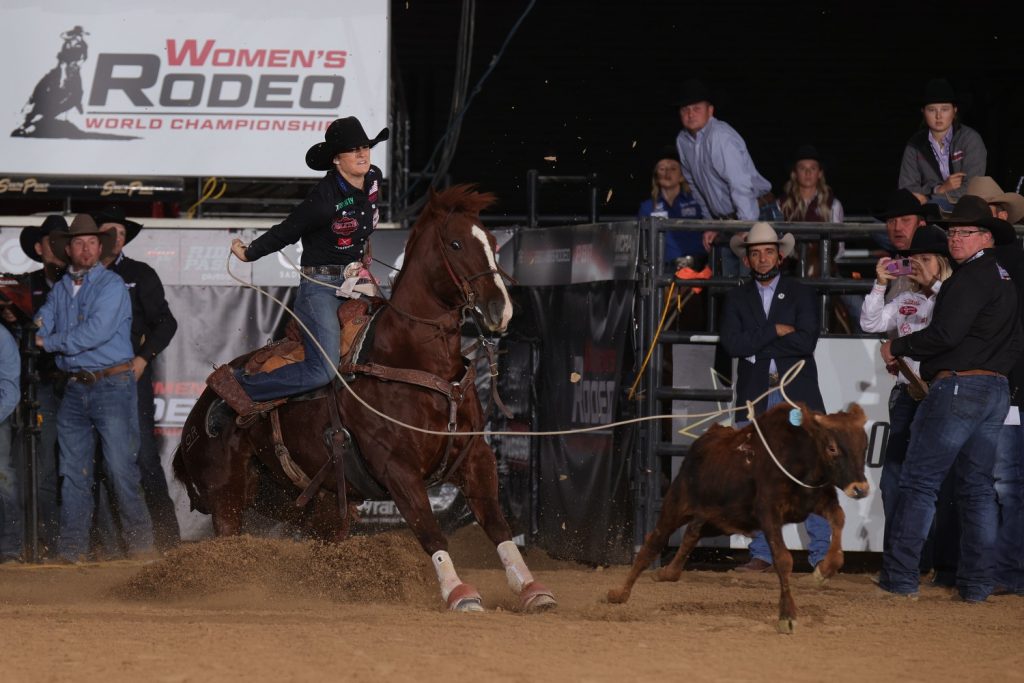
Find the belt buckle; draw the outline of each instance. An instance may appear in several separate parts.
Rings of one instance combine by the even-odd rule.
[[[778,373],[769,373],[768,377],[769,381],[769,386],[778,386],[780,377]]]
[[[69,376],[69,381],[74,381],[79,382],[85,385],[90,385],[95,383],[98,378],[96,374],[91,371],[85,370],[81,370],[73,373]]]

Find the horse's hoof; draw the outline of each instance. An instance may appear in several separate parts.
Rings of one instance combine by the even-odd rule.
[[[483,612],[482,599],[474,587],[468,584],[462,583],[450,592],[446,602],[449,610],[459,612]]]
[[[655,582],[677,582],[681,576],[681,570],[676,570],[666,566],[661,568],[652,575]]]
[[[823,586],[827,584],[829,580],[829,577],[823,574],[820,569],[820,562],[819,565],[816,565],[813,572],[813,578],[815,582],[818,586]]]
[[[777,624],[777,629],[780,634],[791,635],[795,632],[796,620],[795,618],[780,618]]]
[[[607,601],[612,604],[623,604],[628,601],[630,594],[629,590],[617,589],[609,589],[607,596]]]
[[[534,613],[553,609],[557,606],[557,602],[552,592],[543,585],[536,581],[525,585],[519,596],[521,609],[526,612]]]

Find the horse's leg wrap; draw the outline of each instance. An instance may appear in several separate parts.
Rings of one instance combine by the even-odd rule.
[[[498,544],[497,549],[499,556],[505,569],[509,587],[520,597],[520,607],[526,611],[542,609],[553,607],[557,604],[552,592],[535,580],[525,563],[518,548],[513,541],[506,541]]]
[[[462,582],[455,571],[454,566],[447,551],[437,551],[431,557],[439,582],[442,596],[451,611],[482,611],[481,597],[474,587]]]

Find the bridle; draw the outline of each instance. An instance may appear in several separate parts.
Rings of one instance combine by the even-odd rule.
[[[458,273],[452,262],[449,251],[441,231],[447,227],[453,214],[453,209],[449,209],[444,221],[436,227],[435,234],[445,268],[451,280],[463,297],[463,304],[459,307],[463,312],[463,319],[467,311],[472,311],[476,309],[477,294],[472,285],[474,281],[482,277],[491,276],[499,276],[511,284],[517,284],[513,278],[496,264],[494,268],[490,268],[469,276],[464,276]]]

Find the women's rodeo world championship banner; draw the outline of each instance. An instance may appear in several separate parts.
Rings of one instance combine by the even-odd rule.
[[[227,0],[212,4],[203,0],[118,2],[99,0],[87,3],[64,0],[35,3],[15,0],[0,7],[0,64],[4,64],[4,86],[0,92],[0,173],[17,174],[291,177],[312,175],[303,160],[304,150],[339,116],[354,115],[375,131],[388,124],[388,3],[384,0],[293,1],[280,3]],[[377,165],[387,168],[386,145],[374,150]]]

